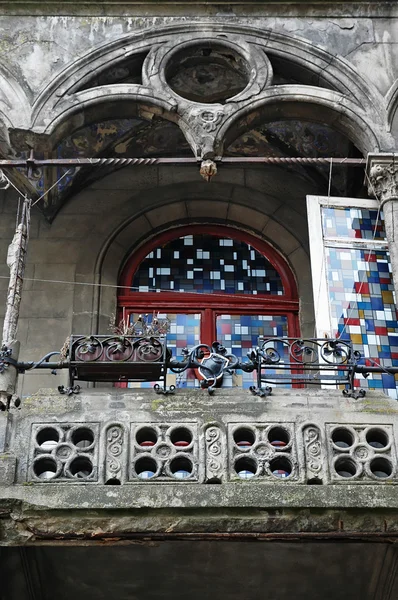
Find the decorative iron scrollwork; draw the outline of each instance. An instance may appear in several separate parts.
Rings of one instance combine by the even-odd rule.
[[[163,387],[158,384],[154,384],[154,389],[157,394],[170,395],[174,394],[176,389],[177,388],[173,385],[171,385],[167,388],[166,386]]]
[[[365,397],[366,393],[366,390],[362,389],[357,390],[351,389],[347,389],[343,390],[343,395],[346,397],[350,398],[357,399]]]
[[[191,349],[182,349],[182,361],[173,358],[167,344],[167,337],[154,331],[167,331],[169,321],[156,319],[149,326],[145,317],[140,317],[134,324],[112,335],[70,336],[69,352],[65,353],[65,344],[62,352],[50,352],[37,362],[14,362],[5,346],[0,352],[0,372],[4,372],[9,364],[14,364],[19,372],[38,368],[57,369],[69,368],[70,384],[68,388],[61,387],[62,393],[76,393],[74,381],[96,381],[119,382],[135,381],[157,382],[155,392],[167,394],[174,393],[175,387],[166,385],[167,371],[180,375],[189,369],[193,369],[202,388],[212,394],[217,387],[221,387],[224,374],[239,370],[249,373],[256,371],[255,383],[249,387],[251,394],[266,397],[272,393],[272,386],[281,385],[308,384],[340,386],[347,397],[360,398],[366,395],[364,389],[355,389],[355,375],[360,374],[366,378],[371,373],[381,373],[387,370],[381,365],[358,364],[361,358],[360,352],[354,351],[350,341],[337,339],[314,338],[260,337],[258,346],[247,354],[248,360],[241,360],[217,341],[210,345],[200,343]],[[51,363],[48,359],[58,354],[61,362]],[[398,367],[388,367],[389,374],[398,374]],[[129,334],[134,327],[135,335]]]
[[[154,336],[141,337],[122,335],[116,336],[91,336],[84,338],[72,338],[72,345],[71,358],[77,362],[126,362],[131,359],[134,362],[155,362],[162,359],[164,348],[163,340]]]
[[[272,391],[272,387],[269,386],[263,387],[250,386],[249,389],[252,394],[255,395],[262,397],[266,397],[271,395]]]
[[[205,344],[196,345],[190,352],[187,348],[183,350],[184,362],[170,361],[168,365],[172,372],[179,374],[190,368],[195,370],[201,386],[203,389],[207,389],[209,394],[213,393],[215,388],[221,384],[224,373],[229,372],[238,368],[241,368],[239,360],[234,354],[228,353],[225,347],[218,342],[213,342],[211,347]]]
[[[80,393],[81,387],[78,385],[68,386],[66,387],[62,385],[63,386],[58,386],[58,390],[60,394],[69,396],[71,395]]]
[[[263,384],[268,383],[277,384],[298,383],[332,385],[345,385],[344,393],[350,394],[354,388],[354,377],[360,356],[359,352],[353,350],[352,345],[350,341],[335,339],[313,338],[306,339],[295,338],[259,337],[259,347],[247,354],[257,373],[257,385],[251,388],[252,393],[261,394],[267,391]],[[362,390],[358,394],[363,397],[366,391]]]

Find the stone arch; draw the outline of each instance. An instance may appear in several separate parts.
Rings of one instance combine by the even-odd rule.
[[[117,86],[104,86],[99,90],[88,90],[77,93],[73,104],[61,105],[59,112],[52,121],[48,123],[44,132],[51,137],[53,146],[61,139],[76,129],[96,120],[105,119],[116,113],[120,118],[124,116],[129,117],[139,114],[145,118],[149,119],[156,115],[175,122],[175,107],[169,102],[161,98],[154,97],[150,89],[137,89],[139,86],[119,85]]]
[[[100,157],[124,159],[137,158],[167,157],[174,148],[172,156],[191,156],[191,149],[181,129],[176,122],[176,115],[171,104],[162,98],[154,98],[151,94],[145,95],[141,89],[139,94],[131,90],[120,93],[120,87],[129,88],[138,86],[109,86],[98,93],[95,89],[78,93],[79,99],[71,106],[65,106],[65,110],[49,123],[46,130],[47,137],[45,141],[41,140],[46,150],[65,157],[63,148],[78,158],[80,154],[79,144],[74,141],[85,138],[86,143],[82,146],[85,152],[84,156],[94,158]],[[51,223],[65,202],[76,194],[76,191],[88,187],[91,183],[119,170],[121,165],[115,165],[111,161],[97,170],[88,166],[82,169],[73,170],[67,187],[53,189],[51,204],[44,207],[44,212]],[[98,145],[93,143],[89,133],[92,125],[99,136],[107,126],[114,127],[114,135],[104,136]],[[125,153],[116,149],[117,145],[127,140]],[[169,144],[161,142],[168,134]],[[148,147],[143,143],[148,140]],[[142,127],[142,135],[138,129]],[[124,129],[125,123],[130,124]]]
[[[288,34],[282,34],[269,29],[263,30],[252,27],[217,23],[210,28],[207,23],[189,23],[189,25],[172,25],[148,31],[125,35],[116,40],[96,48],[74,62],[61,72],[43,91],[34,104],[33,115],[34,123],[39,124],[48,110],[52,110],[67,96],[73,94],[76,89],[88,76],[92,76],[93,71],[97,71],[112,63],[121,60],[130,54],[145,51],[149,52],[152,47],[166,42],[174,36],[176,46],[180,43],[181,36],[185,34],[192,38],[208,33],[215,37],[228,39],[228,35],[241,36],[243,41],[262,47],[271,55],[285,56],[293,62],[303,65],[320,77],[322,77],[337,90],[350,96],[360,106],[371,104],[376,108],[380,106],[381,96],[370,82],[364,81],[363,78],[349,62],[302,38]]]
[[[8,69],[4,65],[0,65],[0,117],[7,127],[28,128],[30,124],[31,107],[27,97],[19,84]]]
[[[116,285],[120,272],[131,253],[151,237],[169,229],[186,224],[213,224],[218,223],[248,232],[269,244],[285,258],[294,273],[299,291],[301,312],[300,316],[303,333],[313,334],[313,308],[311,279],[309,258],[305,242],[298,239],[299,231],[294,232],[283,223],[283,213],[279,214],[274,200],[255,190],[245,189],[246,198],[251,196],[251,207],[238,201],[241,194],[238,188],[234,198],[228,186],[222,194],[222,185],[208,196],[195,193],[193,184],[191,192],[182,186],[172,186],[161,202],[155,203],[150,202],[150,195],[159,194],[155,189],[139,195],[143,200],[141,207],[131,212],[129,218],[122,218],[101,242],[95,263],[89,267],[91,274],[85,276],[90,280],[112,286]],[[115,312],[116,292],[114,287],[95,288],[93,297],[89,299],[85,311],[93,313],[92,331],[106,331],[110,316]],[[82,308],[82,299],[85,293],[83,289],[77,287],[75,294],[75,305]],[[86,271],[84,249],[82,248],[82,258],[79,267],[81,272]],[[76,321],[73,328],[79,328]],[[258,201],[262,198],[262,204]]]
[[[327,124],[341,133],[353,142],[364,155],[370,152],[377,152],[381,148],[390,147],[392,142],[389,135],[376,125],[369,123],[369,115],[360,109],[352,102],[339,93],[308,86],[297,86],[282,86],[264,93],[263,97],[239,109],[226,120],[218,133],[219,140],[225,147],[234,139],[257,124],[283,119],[302,119]]]
[[[380,93],[370,80],[365,81],[363,77],[349,61],[299,36],[268,30],[267,42],[263,46],[270,57],[275,56],[289,60],[293,65],[304,67],[317,76],[318,87],[325,83],[332,89],[348,97],[359,106],[370,108],[377,114],[379,119],[384,120],[380,110],[383,105],[383,99]],[[251,35],[259,35],[257,31]]]
[[[69,115],[77,114],[85,103],[100,104],[111,99],[132,98],[164,110],[165,117],[180,123],[187,138],[191,135],[185,121],[192,120],[193,114],[188,115],[186,105],[181,114],[178,100],[170,93],[163,94],[161,89],[153,89],[162,78],[157,77],[157,66],[155,58],[164,44],[182,45],[189,40],[211,38],[229,43],[229,38],[236,44],[241,40],[242,47],[255,47],[270,56],[277,56],[309,70],[314,76],[319,86],[272,86],[272,76],[264,88],[254,86],[250,94],[245,93],[241,99],[226,104],[227,121],[236,121],[240,111],[247,111],[258,102],[267,102],[270,94],[282,102],[298,93],[300,102],[320,106],[335,103],[334,114],[343,114],[342,119],[347,121],[347,129],[360,126],[368,140],[366,151],[391,148],[393,143],[387,133],[387,123],[384,99],[370,81],[365,81],[352,65],[345,60],[299,37],[244,26],[216,24],[210,29],[206,23],[191,23],[187,25],[175,25],[124,36],[115,41],[96,48],[72,64],[54,79],[37,100],[33,109],[33,123],[35,132],[49,132]],[[146,68],[153,76],[145,78],[145,85],[129,85],[115,84],[78,91],[89,76],[110,64],[140,52],[147,52]],[[230,127],[224,124],[221,131],[226,131]],[[323,88],[323,83],[333,90]],[[367,126],[372,121],[372,130]],[[286,87],[279,91],[277,87]],[[196,144],[191,141],[193,149]]]
[[[41,130],[48,118],[58,105],[63,103],[67,97],[72,95],[93,73],[102,69],[113,62],[121,60],[130,52],[141,52],[145,50],[149,51],[153,43],[151,35],[147,32],[132,35],[123,36],[117,40],[103,45],[90,51],[70,64],[53,79],[43,90],[34,103],[32,114],[32,125]],[[131,41],[129,48],[125,47],[127,39]]]

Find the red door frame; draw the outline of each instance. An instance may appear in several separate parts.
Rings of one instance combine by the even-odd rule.
[[[174,313],[202,313],[201,328],[201,343],[211,344],[215,340],[216,332],[215,314],[219,313],[226,314],[237,314],[288,315],[288,337],[299,337],[298,315],[299,303],[296,282],[289,266],[284,258],[266,242],[248,233],[227,226],[209,225],[191,225],[177,227],[155,236],[140,246],[127,261],[121,273],[119,285],[125,287],[118,293],[118,306],[120,310],[124,309],[128,314],[132,312],[150,312],[154,311]],[[205,234],[228,238],[247,243],[266,258],[280,274],[284,290],[284,296],[273,295],[225,294],[221,292],[203,294],[173,291],[155,292],[145,292],[131,291],[131,286],[135,273],[146,256],[155,249],[177,238],[197,234]]]

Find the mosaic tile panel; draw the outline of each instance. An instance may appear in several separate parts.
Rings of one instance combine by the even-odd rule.
[[[278,273],[267,259],[247,244],[227,238],[220,238],[209,235],[189,235],[174,240],[148,254],[140,266],[133,279],[132,290],[145,292],[154,290],[202,293],[280,295],[284,293],[282,282]]]
[[[367,239],[384,240],[386,237],[382,212],[377,218],[378,210],[369,210],[357,208],[332,208],[324,207],[322,210],[322,224],[324,237],[347,237],[353,239]]]
[[[258,345],[258,339],[260,335],[269,336],[287,336],[287,316],[253,315],[232,315],[224,314],[217,317],[217,339],[225,346],[227,350],[235,355],[242,360],[246,359],[247,354],[250,350]],[[237,386],[247,388],[256,383],[256,373],[245,373],[237,369],[236,374],[224,376],[223,387],[232,387]],[[285,351],[284,347],[281,345],[277,348],[282,357]],[[275,370],[269,370],[270,375],[275,374]]]
[[[398,328],[396,307],[394,301],[392,276],[388,252],[381,250],[366,250],[355,248],[338,248],[326,247],[325,252],[333,331],[343,339],[351,339],[355,349],[360,351],[363,357],[361,364],[375,365],[373,361],[384,366],[398,366]],[[384,373],[371,375],[366,379],[359,375],[356,381],[356,385],[373,389],[382,389],[393,398],[397,398],[397,389],[398,377]]]
[[[181,350],[186,347],[191,348],[200,342],[200,334],[201,314],[163,313],[158,313],[156,316],[160,319],[168,319],[170,323],[170,329],[167,335],[167,347],[172,351],[173,359],[182,360]],[[193,387],[199,387],[199,382],[195,379],[194,370],[189,370],[179,375],[168,372],[167,381],[167,385],[174,385],[178,388]],[[127,387],[136,388],[152,388],[157,382],[130,382]],[[130,313],[130,322],[136,322],[140,313]],[[148,315],[148,325],[152,321],[153,315]]]

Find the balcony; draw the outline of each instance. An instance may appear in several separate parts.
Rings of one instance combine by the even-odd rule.
[[[246,361],[238,361],[220,346],[209,348],[201,345],[185,353],[182,363],[169,356],[166,338],[146,336],[72,336],[66,354],[53,363],[51,353],[36,363],[13,363],[19,370],[37,368],[68,368],[72,385],[62,390],[43,390],[0,413],[0,433],[4,443],[0,463],[0,506],[12,508],[5,534],[11,545],[25,539],[87,539],[95,512],[103,535],[136,536],[141,529],[149,535],[165,532],[171,523],[158,509],[174,511],[179,519],[173,534],[194,530],[199,535],[209,535],[226,530],[248,535],[257,532],[263,534],[338,536],[354,531],[370,537],[375,534],[391,538],[396,535],[398,467],[396,451],[398,415],[397,402],[382,394],[350,388],[354,372],[360,366],[348,347],[325,340],[263,340]],[[167,369],[182,370],[189,366],[202,372],[203,388],[168,389]],[[253,389],[219,387],[218,377],[231,369],[246,369],[254,375]],[[80,381],[159,381],[157,390],[120,387],[77,388]],[[134,525],[121,519],[110,520],[107,511],[139,510],[145,507],[145,516],[137,513]],[[279,514],[269,521],[246,516],[253,510]],[[346,390],[320,388],[324,381],[335,385],[344,382]],[[279,375],[284,385],[290,377],[290,389],[275,385]],[[69,511],[67,522],[55,515],[64,509]],[[88,511],[83,526],[80,522],[82,506]],[[50,519],[43,528],[43,509]],[[13,357],[2,357],[9,369]],[[383,506],[383,519],[373,510]],[[302,385],[311,381],[317,385],[311,389]],[[192,511],[200,511],[193,524]],[[242,514],[237,521],[231,520],[233,514]],[[319,511],[330,517],[319,520]],[[29,518],[23,515],[29,505]]]
[[[217,341],[210,346],[200,343],[191,349],[183,348],[180,357],[173,357],[167,346],[167,335],[158,333],[144,332],[137,335],[72,335],[61,352],[51,352],[36,362],[18,362],[13,358],[11,350],[3,347],[0,357],[0,367],[4,370],[11,364],[21,373],[37,369],[51,369],[55,374],[58,369],[68,369],[70,384],[68,388],[58,387],[61,393],[78,393],[81,387],[75,382],[110,382],[120,384],[151,382],[156,392],[165,394],[174,393],[176,385],[167,386],[167,374],[171,372],[179,375],[192,370],[201,387],[208,390],[209,394],[224,386],[226,376],[237,372],[250,374],[252,382],[245,381],[243,387],[249,389],[251,393],[262,397],[270,395],[274,386],[292,387],[316,386],[340,388],[345,396],[364,397],[367,390],[355,384],[355,375],[360,374],[366,378],[373,373],[381,373],[387,370],[380,365],[372,366],[361,360],[360,354],[354,350],[350,341],[319,338],[259,337],[257,347],[249,351],[246,359],[239,358]],[[55,356],[59,357],[57,362],[49,361]],[[389,368],[389,372],[396,372],[397,368]]]

